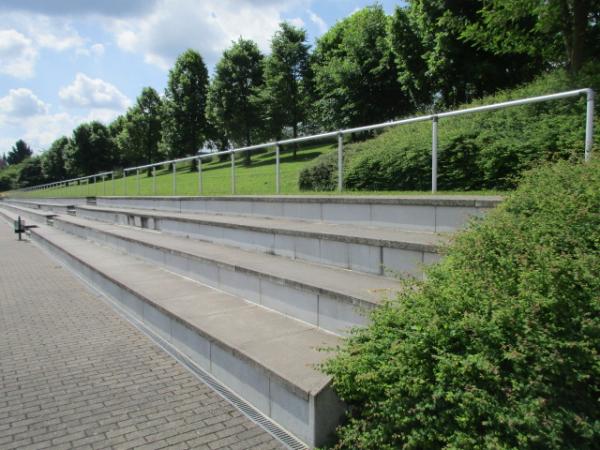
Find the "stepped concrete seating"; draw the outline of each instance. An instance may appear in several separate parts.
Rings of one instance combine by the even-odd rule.
[[[398,228],[409,231],[446,232],[461,228],[470,216],[479,215],[498,204],[502,198],[489,196],[355,196],[223,196],[219,197],[98,197],[96,205],[120,208],[148,209],[183,212],[252,215],[266,217],[277,217],[338,223],[346,223]]]
[[[77,217],[115,224],[128,225],[201,240],[297,259],[335,266],[367,273],[397,277],[408,275],[420,277],[422,266],[438,260],[439,246],[447,240],[444,235],[352,224],[342,224],[275,218],[198,213],[194,214],[136,209],[126,209],[90,206],[76,206]]]
[[[11,199],[5,200],[5,204],[12,204],[16,206],[21,206],[32,209],[38,209],[55,212],[66,213],[74,209],[75,205],[74,199],[65,199],[67,200],[59,199],[52,199],[57,200],[56,202],[37,200]],[[77,203],[84,204],[79,198]],[[58,202],[59,200],[63,200],[62,202]]]
[[[328,356],[317,347],[335,347],[350,326],[366,324],[365,314],[387,297],[393,297],[403,285],[396,279],[384,276],[395,272],[420,276],[420,264],[436,260],[439,248],[448,238],[434,231],[461,228],[470,214],[478,215],[499,202],[499,198],[370,198],[316,197],[273,197],[179,198],[100,198],[75,205],[76,216],[56,214],[51,225],[31,230],[31,236],[98,289],[121,304],[228,387],[312,447],[325,444],[345,409],[330,388],[330,380],[313,366]],[[0,204],[0,212],[11,220],[24,206]],[[315,215],[300,218],[295,216],[312,210]]]
[[[54,218],[57,214],[50,212],[48,212],[35,208],[36,205],[32,204],[30,205],[35,207],[31,208],[11,203],[12,202],[1,202],[0,206],[14,213],[15,217],[20,216],[27,219],[33,220],[34,222],[47,224],[51,223]]]
[[[316,370],[314,366],[326,358],[328,354],[319,349],[336,347],[340,338],[313,326],[251,303],[240,298],[206,286],[188,278],[182,277],[118,251],[77,238],[51,227],[41,225],[30,232],[32,239],[50,252],[89,283],[109,296],[142,320],[158,334],[188,356],[197,364],[265,414],[312,447],[325,444],[344,412],[343,405],[331,391],[329,378]],[[17,217],[0,206],[0,214],[12,221]]]

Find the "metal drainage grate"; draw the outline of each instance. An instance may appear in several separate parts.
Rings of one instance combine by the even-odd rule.
[[[157,333],[148,328],[145,324],[114,301],[110,300],[111,304],[118,309],[121,314],[138,329],[145,334],[172,357],[184,366],[239,410],[247,417],[273,436],[290,449],[297,450],[304,450],[308,448],[305,444],[291,434],[230,390],[193,362],[190,358],[183,354],[174,346],[160,337]],[[107,298],[104,294],[102,298]]]
[[[196,364],[188,357],[182,353],[174,346],[162,338],[156,333],[148,327],[138,318],[124,308],[118,303],[77,274],[89,286],[96,292],[125,318],[129,322],[140,331],[149,337],[153,342],[190,371],[198,378],[208,385],[226,400],[239,410],[247,417],[277,439],[284,445],[293,450],[305,450],[309,448],[306,445],[286,430],[256,409],[213,377],[207,372]]]
[[[273,421],[230,390],[197,365],[188,357],[182,353],[174,346],[163,339],[156,333],[148,327],[136,316],[125,309],[122,305],[95,286],[67,264],[59,257],[44,246],[37,243],[39,248],[52,258],[61,261],[63,267],[71,272],[93,291],[97,293],[101,299],[110,305],[126,320],[143,333],[168,354],[185,367],[194,375],[209,386],[251,420],[286,446],[293,450],[305,450],[309,447],[289,432]],[[0,216],[4,215],[0,210]]]

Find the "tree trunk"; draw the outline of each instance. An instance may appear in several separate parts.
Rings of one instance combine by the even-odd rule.
[[[293,137],[294,139],[298,137],[297,128],[297,124],[298,123],[294,122],[293,127]],[[295,159],[297,155],[298,143],[295,142],[293,148],[293,158]]]
[[[250,151],[246,151],[245,153],[244,151],[244,165],[246,166],[250,166],[251,164],[251,156]],[[250,130],[248,127],[246,130],[246,146],[250,146],[251,144]]]
[[[587,26],[587,20],[588,12],[590,7],[589,0],[572,0],[572,4],[569,0],[560,0],[560,13],[563,18],[562,25],[562,31],[566,54],[567,63],[569,72],[573,74],[577,72],[583,64],[585,45],[585,37]]]
[[[572,41],[571,56],[569,61],[571,71],[574,73],[578,71],[582,66],[584,61],[585,39],[587,25],[589,5],[589,0],[574,0],[573,9],[573,26],[571,43]]]

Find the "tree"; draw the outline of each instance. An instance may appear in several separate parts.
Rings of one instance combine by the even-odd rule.
[[[80,124],[73,132],[73,136],[68,145],[64,156],[65,160],[65,167],[68,173],[77,176],[91,175],[100,171],[109,170],[112,166],[114,159],[114,152],[115,148],[108,129],[106,126],[99,122],[93,121],[94,122]]]
[[[178,57],[174,67],[169,73],[169,78],[164,100],[161,149],[165,156],[172,158],[195,154],[206,138],[207,130],[207,123],[205,115],[208,80],[208,72],[200,54],[190,49]],[[145,120],[150,120],[149,114]],[[150,101],[150,94],[146,100]],[[156,104],[155,99],[150,102]],[[148,146],[147,151],[152,151]]]
[[[36,157],[31,157],[24,161],[22,166],[17,177],[17,184],[20,188],[42,184],[46,182],[46,180],[43,174],[41,160],[40,156],[34,156]]]
[[[295,27],[289,23],[283,22],[273,38],[271,44],[271,54],[265,60],[265,67],[264,74],[265,84],[262,93],[266,108],[271,130],[276,138],[280,139],[283,127],[290,127],[294,138],[298,137],[298,125],[306,121],[310,98],[309,46],[306,42],[306,31]],[[296,156],[296,146],[294,146],[294,156]]]
[[[65,168],[65,154],[69,144],[69,140],[65,135],[52,143],[49,149],[42,154],[41,159],[41,166],[44,178],[50,181],[58,181],[67,178],[67,172]]]
[[[255,42],[241,38],[225,51],[221,59],[217,64],[215,74],[209,89],[207,112],[210,121],[232,142],[236,145],[251,145],[254,138],[261,138],[262,128],[259,94],[263,84],[263,57]],[[250,153],[245,151],[245,163],[250,164]]]
[[[392,18],[390,37],[400,82],[416,106],[428,106],[435,100],[445,106],[463,103],[475,98],[494,93],[499,89],[511,87],[531,79],[544,68],[541,58],[533,58],[513,52],[501,55],[475,45],[464,38],[466,27],[481,21],[479,13],[483,5],[482,0],[472,0],[457,2],[450,0],[409,0],[407,7],[397,7]]]
[[[29,147],[27,143],[20,139],[15,144],[12,148],[7,157],[7,161],[9,165],[17,164],[32,156],[34,151]]]
[[[315,76],[315,86],[317,97],[316,105],[319,110],[321,124],[325,127],[339,127],[363,125],[391,119],[410,110],[410,105],[398,82],[398,76],[388,38],[388,18],[380,5],[375,5],[364,8],[336,24],[318,40],[311,65]]]
[[[6,155],[4,154],[3,153],[0,157],[0,171],[8,165],[8,163],[6,159]]]
[[[600,0],[496,0],[492,1],[484,1],[479,13],[482,20],[468,25],[462,36],[480,47],[501,55],[515,53],[544,59],[553,65],[564,63],[571,72],[577,72],[586,60],[597,57],[600,47]]]
[[[142,91],[135,104],[127,113],[120,123],[115,125],[113,129],[120,128],[115,137],[115,141],[122,159],[128,165],[133,164],[137,165],[157,162],[159,155],[158,149],[161,136],[161,124],[162,102],[157,92],[152,87],[146,87]]]

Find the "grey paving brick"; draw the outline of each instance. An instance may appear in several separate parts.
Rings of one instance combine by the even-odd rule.
[[[248,419],[151,342],[69,272],[28,241],[17,242],[11,228],[0,219],[0,445],[1,449],[143,448],[147,449],[224,447],[228,445],[250,448],[257,446],[284,448],[279,442]]]

